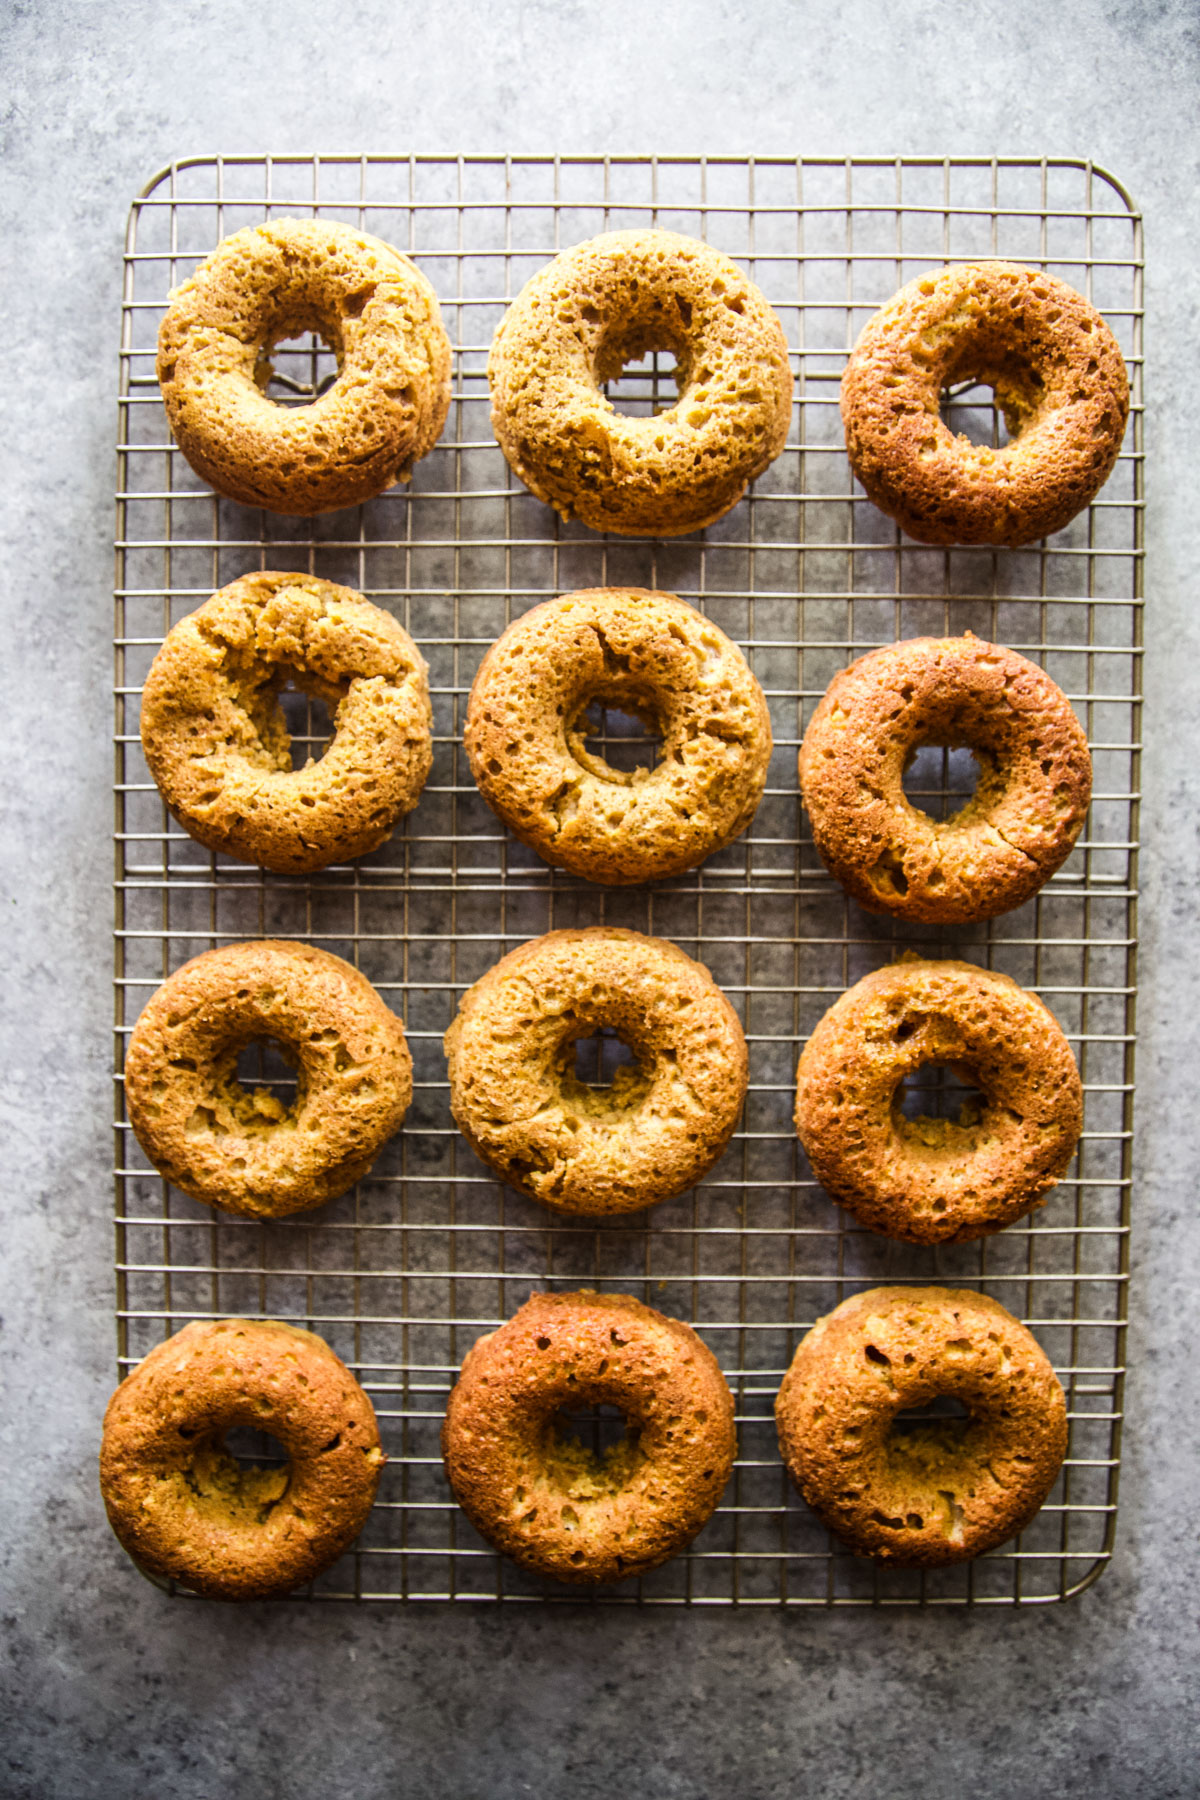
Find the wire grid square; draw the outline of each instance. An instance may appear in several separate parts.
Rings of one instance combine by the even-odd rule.
[[[116,1269],[120,1374],[191,1318],[267,1314],[310,1326],[332,1343],[371,1393],[391,1460],[361,1542],[303,1598],[581,1602],[578,1593],[524,1574],[492,1553],[453,1504],[437,1440],[446,1398],[466,1349],[541,1286],[618,1288],[693,1323],[717,1355],[736,1395],[740,1458],[720,1509],[690,1550],[645,1579],[591,1595],[590,1604],[1023,1604],[1061,1600],[1094,1580],[1112,1552],[1122,1403],[1133,1063],[1142,555],[1141,226],[1115,180],[1080,160],[203,156],[172,164],[133,203],[125,259],[116,552]],[[702,237],[743,262],[783,319],[798,381],[789,445],[725,520],[683,541],[610,539],[560,521],[514,481],[490,430],[485,359],[506,304],[554,251],[601,231],[648,223]],[[551,870],[507,836],[477,795],[460,745],[465,703],[478,660],[511,619],[558,591],[621,583],[669,589],[698,606],[742,645],[769,698],[776,744],[766,794],[750,833],[687,877],[609,892]],[[449,426],[408,486],[337,514],[295,520],[241,507],[206,490],[170,442],[153,369],[166,292],[234,229],[291,214],[344,219],[411,253],[437,289],[456,357]],[[167,628],[221,585],[257,568],[297,569],[351,585],[399,616],[430,661],[435,764],[418,808],[378,853],[307,879],[273,876],[206,852],[173,825],[149,777],[138,743],[139,687]],[[500,1185],[455,1132],[440,1042],[464,990],[509,947],[551,928],[602,922],[664,935],[707,963],[741,1015],[751,1051],[750,1087],[741,1130],[705,1182],[649,1213],[596,1222],[557,1217]],[[1065,866],[1030,904],[991,923],[938,930],[863,914],[822,869],[799,803],[795,755],[806,722],[831,676],[855,656],[902,637],[970,630],[1031,655],[1067,690],[1092,741],[1096,786],[1087,830]],[[856,489],[843,450],[837,387],[848,350],[868,316],[902,283],[931,266],[985,255],[1041,265],[1091,296],[1112,323],[1132,370],[1133,414],[1125,450],[1097,502],[1052,540],[1020,550],[928,548],[905,539]],[[1064,1380],[1071,1418],[1068,1462],[1046,1506],[1020,1539],[972,1563],[929,1573],[884,1569],[846,1553],[790,1491],[775,1444],[772,1401],[797,1342],[818,1316],[861,1287],[898,1280],[979,1286],[1031,1325]],[[861,1230],[815,1183],[791,1126],[795,1061],[811,1027],[846,986],[909,946],[1002,970],[1041,993],[1068,1033],[1085,1079],[1085,1130],[1073,1168],[1035,1216],[978,1243],[929,1250]],[[158,1178],[125,1123],[119,1077],[130,1027],[155,986],[187,958],[217,944],[267,934],[316,943],[356,963],[406,1021],[417,1081],[407,1122],[358,1189],[316,1214],[261,1225],[211,1213]],[[331,353],[311,338],[275,351],[275,397],[300,404],[337,374]],[[922,751],[909,787],[935,813],[964,787],[960,755]],[[634,413],[672,403],[669,356],[626,370],[613,398]],[[651,754],[635,721],[601,712],[595,740],[614,761]],[[955,425],[1003,441],[989,393],[946,396]],[[319,751],[328,727],[298,695],[285,701],[301,755]],[[592,1079],[611,1068],[617,1047],[598,1040]],[[932,1075],[923,1109],[954,1104]]]

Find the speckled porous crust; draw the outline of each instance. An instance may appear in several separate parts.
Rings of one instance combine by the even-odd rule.
[[[242,1217],[271,1218],[313,1208],[343,1193],[366,1174],[382,1146],[400,1126],[412,1094],[412,1067],[402,1025],[364,976],[343,960],[309,945],[266,939],[213,949],[182,965],[153,996],[133,1027],[125,1064],[125,1098],[129,1119],[144,1151],[161,1174],[192,1197]],[[237,1080],[237,1057],[247,1044],[271,1038],[296,1069],[297,1093],[290,1110],[265,1087],[249,1091]]]
[[[700,613],[672,595],[637,589],[591,589],[544,602],[515,621],[489,650],[476,676],[468,707],[465,742],[473,774],[486,801],[515,835],[547,861],[598,883],[626,885],[682,874],[746,830],[762,797],[772,748],[770,717],[762,690],[737,646]],[[663,737],[657,767],[622,772],[586,749],[586,709],[596,699],[633,713]]]
[[[260,1599],[286,1593],[330,1567],[359,1534],[371,1509],[384,1458],[372,1404],[352,1375],[324,1341],[308,1331],[272,1320],[228,1319],[192,1323],[155,1348],[115,1391],[105,1414],[100,1465],[101,1488],[110,1523],[125,1550],[144,1570],[214,1599]],[[286,1467],[245,1467],[224,1448],[225,1432],[238,1426],[259,1429],[278,1439],[290,1457]]]
[[[383,843],[401,816],[415,807],[432,763],[431,714],[426,665],[412,640],[393,617],[346,587],[292,572],[264,572],[237,579],[172,628],[152,664],[141,701],[141,740],[149,768],[168,806],[190,835],[210,849],[279,872],[309,872],[368,853]],[[287,680],[328,704],[336,732],[320,760],[292,769],[291,742],[277,695]]]
[[[1093,775],[1087,739],[1065,694],[1039,667],[1013,651],[967,634],[961,638],[908,640],[868,654],[834,677],[808,726],[798,758],[801,787],[818,851],[832,874],[868,909],[931,922],[966,922],[994,917],[1029,900],[1067,858],[1087,816]],[[969,746],[981,771],[975,792],[958,812],[941,822],[912,805],[902,790],[910,757],[923,745]]]
[[[172,432],[188,463],[219,492],[241,502],[285,514],[308,515],[357,504],[410,477],[413,465],[435,445],[445,424],[450,400],[451,350],[432,287],[411,261],[386,243],[338,222],[283,218],[238,232],[223,241],[173,293],[158,338],[157,373]],[[304,407],[279,406],[265,394],[274,345],[308,331],[318,332],[338,356],[338,378],[327,392]]]
[[[748,1053],[738,1017],[705,968],[667,941],[624,930],[603,927],[553,932],[514,949],[469,989],[445,1038],[452,1113],[472,1148],[504,1181],[547,1206],[568,1213],[616,1214],[640,1209],[683,1192],[703,1176],[723,1152],[737,1124],[748,1081]],[[618,1068],[610,1088],[586,1086],[574,1074],[574,1044],[604,1026],[613,1028],[634,1053],[635,1063]]]
[[[930,1567],[968,1560],[1022,1531],[1045,1501],[1065,1457],[1068,1431],[1065,1396],[1054,1370],[1032,1334],[996,1301],[970,1290],[897,1286],[855,1294],[814,1326],[801,1343],[780,1388],[775,1409],[781,1452],[794,1484],[822,1521],[857,1553],[903,1566]],[[968,1409],[966,1420],[932,1417],[902,1430],[892,1429],[898,1412],[927,1405],[940,1396],[954,1396]]]
[[[584,1292],[533,1295],[510,1321],[477,1341],[469,1352],[449,1402],[441,1439],[447,1477],[459,1503],[482,1535],[521,1566],[564,1582],[596,1584],[643,1575],[681,1551],[711,1517],[728,1479],[736,1449],[733,1398],[712,1352],[687,1324],[659,1313],[628,1295]],[[603,1404],[617,1406],[626,1418],[626,1437],[600,1456],[572,1436],[560,1435],[553,1415]]]
[[[911,537],[927,543],[1021,545],[1058,531],[1090,503],[1109,476],[1122,444],[1129,408],[1128,377],[1119,345],[1103,318],[1083,296],[1054,276],[1012,263],[985,260],[936,271],[911,281],[867,322],[850,357],[841,383],[841,409],[850,463],[871,500]],[[963,434],[953,434],[939,416],[942,389],[967,380],[992,387],[1011,440],[999,449],[972,444]]]
[[[1082,1087],[1074,1056],[1058,1024],[1039,999],[1006,976],[962,962],[912,959],[872,972],[839,998],[820,1021],[801,1054],[797,1074],[796,1127],[818,1179],[830,1195],[875,1232],[914,1243],[959,1242],[997,1231],[1036,1207],[1067,1170],[1082,1128]],[[983,1106],[965,1102],[958,1119],[905,1118],[899,1103],[901,1083],[920,1066],[949,1065],[983,1092]]]
[[[670,536],[696,531],[724,515],[782,450],[787,438],[793,387],[786,340],[777,316],[756,286],[732,260],[697,240],[654,228],[608,233],[566,250],[530,280],[504,315],[489,356],[493,429],[511,467],[537,497],[595,530],[629,535]],[[675,354],[677,403],[653,418],[619,414],[600,390],[624,369],[655,349]]]

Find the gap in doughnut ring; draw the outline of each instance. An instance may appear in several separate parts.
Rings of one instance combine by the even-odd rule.
[[[637,360],[626,363],[617,378],[604,383],[602,391],[614,410],[621,415],[638,418],[650,418],[669,410],[677,403],[679,396],[676,373],[677,363],[674,353],[667,348],[647,352]]]
[[[996,449],[1004,448],[1011,440],[1006,420],[990,384],[970,378],[941,389],[939,401],[940,418],[952,434],[966,437],[974,445]]]
[[[622,1445],[636,1446],[638,1433],[636,1428],[631,1432],[626,1417],[619,1407],[605,1402],[576,1408],[559,1407],[549,1420],[558,1446],[573,1456],[582,1454],[601,1463]]]
[[[304,768],[310,760],[319,762],[331,742],[335,728],[328,707],[319,696],[307,693],[290,680],[279,690],[277,698],[291,741],[291,760],[293,769]]]
[[[221,1441],[225,1452],[245,1470],[257,1468],[274,1468],[287,1465],[290,1459],[284,1445],[273,1435],[258,1428],[240,1425],[228,1428]]]
[[[974,753],[966,746],[944,746],[928,744],[919,746],[906,767],[902,781],[905,795],[912,807],[943,823],[963,810],[974,795],[981,775],[980,765]]]
[[[233,1426],[224,1434],[219,1429],[195,1432],[178,1482],[194,1497],[192,1504],[207,1509],[215,1504],[223,1521],[243,1527],[264,1525],[273,1506],[284,1497],[291,1483],[291,1461],[282,1443],[272,1435],[254,1427]]]
[[[282,339],[268,351],[260,351],[255,373],[256,382],[270,400],[281,406],[292,408],[310,405],[330,389],[338,378],[339,370],[337,354],[331,345],[317,332],[307,332]]]
[[[583,1085],[599,1088],[611,1088],[617,1071],[620,1067],[636,1065],[637,1060],[632,1050],[611,1027],[599,1026],[591,1036],[574,1040],[574,1078]]]
[[[889,1428],[889,1435],[904,1435],[934,1421],[944,1422],[941,1429],[948,1429],[951,1421],[963,1427],[970,1416],[968,1408],[956,1396],[946,1394],[937,1396],[918,1406],[903,1409],[894,1415]]]
[[[657,765],[663,742],[661,735],[654,733],[648,721],[597,698],[587,706],[583,718],[585,748],[590,756],[621,773],[632,773],[640,769],[651,770]]]
[[[295,1067],[289,1062],[279,1041],[270,1037],[253,1040],[240,1051],[236,1065],[236,1079],[249,1097],[261,1089],[267,1097],[263,1104],[264,1111],[263,1124],[272,1123],[267,1114],[275,1110],[270,1102],[277,1102],[284,1116],[296,1107],[299,1085]]]
[[[964,1128],[970,1128],[978,1123],[988,1104],[987,1096],[963,1076],[963,1072],[949,1065],[930,1063],[921,1066],[905,1077],[898,1087],[893,1102],[893,1109],[913,1125],[922,1120],[947,1121]]]

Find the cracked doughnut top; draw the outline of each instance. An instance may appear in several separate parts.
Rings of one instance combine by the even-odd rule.
[[[434,446],[445,424],[450,400],[451,350],[432,287],[411,261],[386,243],[338,222],[281,218],[228,237],[172,295],[158,336],[157,373],[172,433],[190,465],[219,492],[250,506],[302,516],[357,504],[410,477],[413,465]],[[306,406],[283,406],[267,397],[271,351],[283,340],[309,332],[318,333],[337,355],[338,375],[332,386]]]
[[[284,1594],[330,1567],[360,1532],[370,1511],[384,1462],[374,1410],[358,1382],[326,1343],[314,1334],[278,1321],[236,1318],[194,1322],[154,1348],[113,1394],[106,1412],[100,1463],[101,1490],[112,1529],[142,1570],[214,1599],[258,1599]],[[276,1437],[289,1455],[286,1466],[245,1467],[225,1447],[225,1433],[234,1427],[251,1427]]]
[[[1052,1488],[1066,1452],[1068,1431],[1065,1395],[1052,1366],[1032,1334],[1000,1304],[979,1292],[932,1287],[882,1287],[854,1295],[817,1323],[800,1344],[778,1394],[775,1411],[781,1451],[792,1480],[813,1510],[854,1552],[903,1566],[930,1567],[968,1560],[1014,1536],[1030,1522]],[[897,1421],[901,1412],[926,1408],[941,1396],[960,1400],[967,1416]]]
[[[732,260],[698,240],[651,228],[605,234],[563,252],[528,282],[501,321],[488,360],[493,429],[512,469],[537,497],[595,530],[631,535],[673,536],[698,530],[724,515],[785,446],[793,386],[783,326],[761,292]],[[651,418],[618,414],[601,387],[653,350],[674,353],[677,404]]]
[[[907,640],[868,654],[834,677],[808,726],[798,758],[801,787],[817,849],[832,874],[868,910],[931,922],[964,922],[990,918],[1024,904],[1066,859],[1085,821],[1091,793],[1091,762],[1087,739],[1064,692],[1038,667],[1013,651],[967,635],[961,638]],[[981,770],[975,793],[957,813],[940,822],[908,802],[902,777],[918,748],[928,745],[970,748]]]
[[[141,737],[146,760],[165,801],[189,834],[210,849],[280,872],[309,872],[368,853],[384,842],[401,816],[415,807],[432,762],[431,715],[426,666],[412,640],[395,619],[348,588],[296,573],[266,572],[236,580],[171,629],[151,668],[141,700]],[[277,698],[287,680],[327,703],[335,719],[335,735],[320,760],[292,769],[291,742]]]
[[[748,1081],[748,1055],[740,1022],[707,970],[666,940],[607,927],[553,931],[510,952],[467,991],[445,1038],[452,1113],[472,1148],[504,1181],[558,1211],[596,1215],[634,1211],[679,1194],[699,1180],[722,1154],[737,1124]],[[574,1075],[575,1042],[612,1027],[634,1055],[634,1064],[618,1068],[611,1087],[588,1086]]]
[[[364,976],[343,960],[309,945],[268,939],[215,948],[182,965],[153,995],[132,1029],[125,1065],[125,1107],[139,1143],[159,1172],[193,1198],[242,1216],[267,1219],[313,1208],[340,1195],[367,1174],[380,1149],[400,1126],[412,1095],[412,1067],[402,1025]],[[237,1056],[251,1043],[271,1040],[296,1072],[297,1091],[290,1107],[264,1086],[249,1090],[237,1078]]]
[[[910,282],[867,322],[846,367],[841,386],[841,407],[849,461],[871,500],[910,536],[927,543],[1022,545],[1057,531],[1090,503],[1109,476],[1123,441],[1129,406],[1128,377],[1119,345],[1109,327],[1090,302],[1062,281],[1042,271],[996,260],[938,270]],[[961,382],[989,385],[1004,416],[1011,442],[1000,448],[977,445],[951,432],[940,416],[941,390]]]
[[[738,647],[707,619],[673,595],[637,589],[593,589],[545,602],[516,620],[487,653],[474,681],[464,737],[473,775],[486,801],[517,837],[549,862],[598,883],[628,885],[684,873],[746,830],[762,797],[772,745],[769,712],[761,689]],[[595,701],[633,713],[663,738],[655,768],[620,771],[586,748],[586,708]]]
[[[796,1127],[817,1177],[829,1194],[872,1230],[913,1243],[959,1242],[997,1231],[1040,1204],[1068,1168],[1082,1129],[1082,1087],[1075,1059],[1059,1025],[1039,999],[1005,975],[963,962],[908,958],[869,974],[840,997],[820,1021],[801,1054],[797,1074]],[[958,1119],[906,1118],[900,1102],[904,1078],[929,1065],[950,1066],[982,1090],[982,1103],[965,1101]]]
[[[473,1344],[451,1395],[442,1434],[446,1473],[457,1499],[477,1529],[501,1551],[528,1569],[568,1582],[593,1584],[644,1575],[682,1550],[712,1515],[727,1481],[736,1449],[733,1397],[712,1353],[689,1325],[653,1310],[629,1295],[583,1292],[533,1295],[511,1320]],[[626,1421],[626,1436],[599,1455],[556,1420],[556,1414],[605,1404],[619,1408]]]

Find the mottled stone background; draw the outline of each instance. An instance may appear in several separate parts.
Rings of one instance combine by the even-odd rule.
[[[1200,967],[1194,932],[1198,839],[1196,381],[1200,16],[1195,0],[981,0],[957,9],[912,0],[451,1],[337,3],[8,0],[1,12],[4,573],[6,760],[3,788],[3,1364],[0,1792],[7,1796],[329,1797],[745,1797],[1183,1797],[1197,1793],[1197,1322]],[[93,1477],[99,1422],[113,1376],[110,1186],[110,586],[120,252],[128,199],[173,153],[363,149],[1088,154],[1124,180],[1145,212],[1147,253],[1147,731],[1141,1029],[1129,1407],[1118,1556],[1100,1585],[1070,1605],[1010,1614],[662,1615],[204,1607],[171,1603],[135,1576],[107,1531]]]

